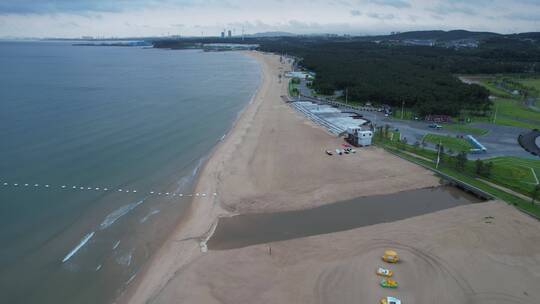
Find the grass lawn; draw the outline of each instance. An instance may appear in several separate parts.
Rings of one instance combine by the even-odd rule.
[[[288,86],[289,96],[294,96],[292,97],[298,96],[298,90],[296,89],[296,85],[293,81],[292,79],[291,79]]]
[[[487,134],[488,130],[480,128],[472,127],[465,124],[444,124],[443,127],[445,129],[451,130],[468,134],[477,135],[482,135]]]
[[[516,99],[497,98],[494,103],[495,103],[496,111],[497,115],[494,122],[498,124],[522,127],[534,129],[535,128],[540,128],[540,112],[537,112],[522,105],[520,101],[514,100]]]
[[[389,131],[390,135],[389,133],[389,139],[393,142],[398,142],[400,139],[400,132],[393,131]]]
[[[482,86],[483,86],[488,89],[491,93],[492,95],[505,98],[513,98],[514,96],[506,91],[496,86],[492,81],[493,80],[484,80],[480,82]]]
[[[526,79],[517,79],[518,82],[528,87],[535,89],[535,90],[540,91],[540,78],[530,78]]]
[[[427,134],[423,137],[425,141],[433,144],[437,144],[441,143],[445,148],[445,150],[451,149],[456,152],[469,151],[473,146],[469,142],[464,139],[449,136],[434,134]]]
[[[452,177],[476,187],[488,193],[521,209],[536,215],[536,216],[540,216],[540,206],[531,204],[531,202],[523,199],[512,194],[491,186],[481,181],[477,180],[474,174],[470,174],[469,170],[461,171],[457,170],[451,166],[444,164],[438,169],[442,172]],[[396,148],[395,144],[379,143],[383,145],[385,148],[390,149],[404,158],[416,163],[422,164],[427,167],[434,168],[436,164],[415,157],[407,154]],[[497,161],[502,168],[502,164],[509,165],[516,161],[524,161],[528,164],[528,160],[517,158],[510,158],[502,157]],[[427,150],[417,149],[407,146],[407,151],[420,155],[424,154],[419,152],[428,152]],[[492,177],[487,180],[497,183]],[[473,161],[468,161],[467,166],[469,167]],[[495,175],[496,168],[495,170],[495,165],[493,170]],[[431,155],[434,152],[428,151]],[[540,161],[532,161],[536,162],[540,163]]]
[[[534,187],[538,182],[538,178],[540,178],[540,160],[533,160],[515,157],[498,157],[487,160],[494,163],[491,179],[497,183],[525,194],[529,196]]]

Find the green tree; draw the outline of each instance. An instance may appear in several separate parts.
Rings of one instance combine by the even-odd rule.
[[[532,197],[531,204],[535,205],[535,200],[537,200],[539,195],[540,195],[540,183],[533,188],[533,189],[531,193],[531,199]]]
[[[466,153],[462,151],[463,152],[458,153],[456,157],[456,168],[460,170],[464,170],[465,169],[465,165],[467,161],[467,155]]]
[[[484,166],[484,170],[483,175],[486,177],[490,177],[492,172],[493,164],[494,166],[493,162],[489,161],[491,162],[489,162]]]
[[[478,158],[475,162],[475,171],[477,175],[482,175],[484,171],[484,163],[479,159]]]

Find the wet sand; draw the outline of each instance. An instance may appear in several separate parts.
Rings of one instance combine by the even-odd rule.
[[[208,243],[209,250],[222,250],[240,248],[248,246],[336,232],[348,230],[365,226],[394,221],[463,205],[480,202],[480,199],[455,187],[447,186],[419,189],[383,195],[364,197],[303,210],[269,213],[239,215],[220,219],[217,227]]]
[[[273,243],[270,257],[267,243],[233,250],[207,251],[206,242],[216,227],[218,217],[228,217],[238,214],[299,210],[364,196],[379,195],[440,185],[431,172],[387,153],[375,147],[361,148],[357,154],[329,157],[323,152],[340,146],[343,141],[314,125],[282,101],[281,96],[286,94],[286,81],[280,82],[278,76],[290,67],[279,62],[279,57],[257,53],[247,53],[261,62],[263,77],[258,93],[244,111],[227,137],[216,149],[202,170],[196,188],[197,192],[220,193],[216,196],[194,199],[187,219],[181,223],[144,271],[138,274],[131,287],[119,302],[148,303],[357,303],[359,298],[371,304],[385,293],[378,287],[373,272],[380,261],[378,257],[384,248],[394,247],[403,252],[405,262],[399,265],[399,279],[409,278],[397,292],[406,298],[408,303],[460,303],[472,294],[482,300],[482,290],[495,291],[503,298],[520,298],[526,291],[532,299],[539,300],[531,284],[538,279],[539,252],[538,223],[502,203],[491,203],[467,205],[400,221],[369,226],[351,230]],[[493,214],[501,224],[487,224],[482,218]],[[468,276],[475,283],[462,283],[461,276]],[[498,288],[499,280],[508,281],[506,286]],[[473,298],[472,303],[484,303]],[[515,269],[507,265],[519,265]]]

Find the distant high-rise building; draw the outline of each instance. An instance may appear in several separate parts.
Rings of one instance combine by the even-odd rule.
[[[231,38],[232,36],[232,31],[230,30],[228,30],[228,38]]]
[[[221,38],[225,38],[225,31],[222,31],[221,34]]]

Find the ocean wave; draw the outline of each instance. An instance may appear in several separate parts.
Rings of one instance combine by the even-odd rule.
[[[107,215],[106,217],[100,225],[100,229],[103,230],[109,227],[113,224],[120,218],[128,213],[144,202],[145,199],[142,199],[142,200],[123,206]]]
[[[81,249],[94,235],[96,233],[93,231],[90,233],[89,233],[83,237],[83,238],[75,248],[74,248],[63,258],[62,263],[66,262],[67,261]]]
[[[112,249],[115,250],[116,250],[119,245],[121,241],[119,240],[113,245]]]
[[[147,221],[150,216],[151,218],[151,216],[159,213],[161,211],[159,210],[152,210],[150,213],[143,217],[140,221],[140,223],[143,223]]]

